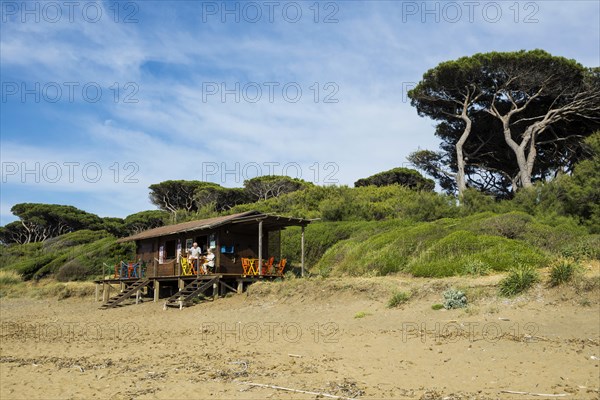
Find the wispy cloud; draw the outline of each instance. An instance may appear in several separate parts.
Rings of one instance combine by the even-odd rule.
[[[320,2],[318,19],[308,3],[302,3],[303,18],[292,24],[276,13],[274,20],[251,23],[246,20],[221,22],[221,15],[206,15],[202,2],[155,2],[135,2],[137,9],[122,10],[115,24],[114,7],[125,3],[101,2],[104,18],[93,24],[81,18],[50,23],[46,21],[21,23],[18,14],[2,22],[0,43],[2,82],[44,87],[48,82],[59,84],[65,92],[55,104],[42,95],[38,104],[30,94],[23,100],[20,92],[3,98],[0,124],[3,162],[31,165],[68,162],[97,163],[103,168],[104,178],[93,184],[83,181],[48,183],[8,176],[2,185],[1,224],[11,221],[8,211],[13,204],[24,201],[51,201],[71,204],[99,214],[122,216],[150,207],[147,185],[169,179],[201,179],[204,162],[230,169],[254,163],[299,163],[304,179],[314,179],[314,165],[321,169],[329,161],[338,167],[334,177],[340,184],[351,184],[359,178],[403,164],[408,154],[418,148],[436,148],[439,142],[433,135],[432,122],[418,117],[415,110],[406,102],[406,91],[428,70],[443,61],[478,52],[542,48],[590,66],[599,64],[599,3],[573,0],[567,8],[557,2],[500,2],[502,15],[497,21],[482,12],[487,3],[481,2],[471,17],[464,3],[458,3],[462,16],[456,20],[446,2],[411,2]],[[110,180],[114,163],[118,162],[122,179],[127,162],[137,165],[136,184]],[[91,103],[80,91],[90,81],[102,88],[102,99]],[[300,86],[303,95],[294,103],[281,92],[285,84]],[[210,178],[231,187],[242,184],[230,174],[223,179],[216,175]],[[73,101],[68,100],[65,82],[79,83]],[[138,23],[123,23],[124,16],[133,10]],[[260,100],[251,102],[256,84],[263,91]],[[322,23],[333,10],[338,23]],[[271,82],[275,82],[273,101],[268,98]],[[222,102],[222,83],[229,91]],[[224,8],[225,2],[210,2]],[[331,3],[338,8],[325,9]]]

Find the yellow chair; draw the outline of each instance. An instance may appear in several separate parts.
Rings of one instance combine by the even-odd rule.
[[[180,261],[182,269],[182,275],[190,275],[192,274],[191,269],[192,271],[192,266],[185,257],[181,257]]]
[[[250,260],[251,259],[242,257],[241,259],[243,271],[244,276],[245,275],[249,275],[251,266]]]
[[[249,258],[241,258],[243,271],[244,275],[256,275],[258,274],[257,267],[257,259]]]

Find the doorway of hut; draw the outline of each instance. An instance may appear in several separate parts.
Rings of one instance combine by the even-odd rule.
[[[186,239],[185,248],[185,254],[189,253],[188,252],[192,247],[194,242],[198,243],[198,247],[201,248],[202,253],[205,254],[210,243],[209,242],[209,236],[207,235],[202,235],[200,236],[190,237]]]

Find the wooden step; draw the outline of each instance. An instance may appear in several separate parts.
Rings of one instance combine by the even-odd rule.
[[[150,284],[151,280],[144,278],[136,281],[125,289],[123,292],[117,294],[109,299],[106,303],[102,305],[99,309],[103,310],[113,308],[134,295],[136,295],[137,291],[142,289]]]
[[[212,288],[213,284],[218,283],[221,277],[215,277],[205,282],[202,278],[198,278],[188,284],[174,295],[167,299],[164,305],[164,310],[168,307],[175,307],[182,308],[192,302],[194,298]]]

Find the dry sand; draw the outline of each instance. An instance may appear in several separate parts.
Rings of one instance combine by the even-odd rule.
[[[352,398],[434,399],[441,398],[512,399],[543,398],[527,394],[507,394],[503,390],[548,394],[565,394],[567,399],[597,399],[600,395],[600,301],[597,288],[587,292],[567,288],[550,289],[539,286],[523,296],[508,300],[496,297],[493,285],[500,277],[474,279],[420,280],[404,278],[348,279],[257,284],[247,293],[202,303],[190,308],[163,310],[162,303],[150,302],[102,311],[92,298],[58,300],[2,299],[0,304],[2,331],[0,350],[0,399],[102,398],[117,399],[313,399],[319,396],[247,385],[251,382]],[[441,302],[440,294],[445,287],[469,285],[470,307],[459,310],[432,310],[431,305]],[[386,308],[390,288],[408,288],[414,293],[410,301],[397,309]]]

